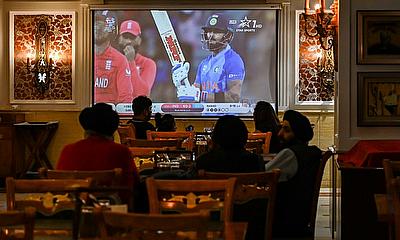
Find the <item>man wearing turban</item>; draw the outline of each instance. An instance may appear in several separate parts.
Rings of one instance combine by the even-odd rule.
[[[307,117],[296,111],[292,110],[288,110],[284,114],[282,125],[278,135],[283,145],[283,149],[278,153],[276,157],[265,165],[267,171],[277,168],[281,170],[277,194],[273,232],[274,237],[303,237],[312,234],[308,225],[310,217],[312,201],[314,192],[314,185],[321,156],[321,150],[317,147],[308,145],[309,141],[313,138],[313,129]]]

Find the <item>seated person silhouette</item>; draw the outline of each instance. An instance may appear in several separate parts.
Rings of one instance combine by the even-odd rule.
[[[216,123],[211,136],[212,144],[210,151],[199,156],[196,160],[196,168],[214,172],[229,172],[234,173],[255,172],[264,171],[264,164],[261,156],[250,152],[245,149],[245,146],[247,142],[248,132],[246,125],[244,123],[239,117],[231,115],[226,115],[219,118]]]
[[[130,152],[128,148],[124,145],[113,142],[113,133],[117,130],[119,122],[119,115],[113,110],[111,106],[105,103],[97,103],[92,107],[88,107],[82,110],[79,116],[79,121],[84,130],[84,139],[78,141],[67,145],[63,148],[55,169],[62,170],[78,170],[82,171],[105,170],[110,170],[116,168],[121,168],[123,173],[121,182],[126,184],[133,191],[135,186],[139,181],[138,173]],[[128,201],[129,197],[125,191],[121,197],[124,202]]]
[[[172,114],[167,114],[161,115],[160,113],[156,113],[155,116],[156,127],[157,131],[164,132],[175,132],[176,130],[176,124],[175,119]]]
[[[307,117],[296,111],[292,110],[288,110],[284,114],[282,125],[278,135],[282,142],[284,147],[277,155],[274,159],[267,163],[265,167],[267,171],[277,168],[281,170],[281,173],[277,190],[277,197],[274,215],[273,234],[274,237],[305,237],[311,235],[308,225],[310,217],[314,188],[315,180],[321,157],[321,150],[315,146],[309,146],[308,143],[313,137],[313,129]]]
[[[147,139],[147,135],[146,132],[147,130],[154,131],[157,129],[148,121],[151,119],[152,109],[152,103],[151,99],[145,96],[139,96],[135,98],[134,98],[132,102],[132,109],[134,114],[131,120],[128,121],[128,123],[132,123],[135,126],[136,136],[137,139]]]
[[[258,101],[254,110],[253,116],[255,127],[255,132],[259,132],[263,133],[267,132],[271,132],[272,136],[270,142],[270,150],[269,152],[273,153],[277,153],[280,149],[280,142],[277,135],[280,127],[279,119],[274,109],[270,103],[265,101]]]

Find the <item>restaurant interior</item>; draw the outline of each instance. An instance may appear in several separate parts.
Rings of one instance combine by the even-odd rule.
[[[79,121],[79,115],[83,109],[103,100],[96,95],[97,88],[108,84],[108,79],[97,79],[95,22],[97,16],[110,12],[116,14],[114,34],[118,34],[125,28],[120,24],[130,17],[141,24],[142,43],[139,52],[155,60],[157,71],[153,87],[148,95],[153,101],[151,124],[155,124],[154,112],[169,113],[175,117],[177,134],[152,136],[148,133],[146,139],[159,142],[151,146],[136,140],[126,123],[132,117],[131,98],[123,104],[112,104],[120,117],[120,126],[114,135],[115,141],[130,147],[137,169],[144,170],[162,168],[167,161],[156,152],[173,150],[167,158],[186,158],[193,162],[197,156],[206,151],[210,135],[218,117],[227,114],[239,115],[249,131],[248,148],[267,159],[271,156],[268,149],[270,138],[266,135],[250,135],[256,131],[253,116],[253,108],[258,100],[271,101],[280,120],[288,109],[299,111],[310,120],[315,135],[310,142],[329,154],[321,158],[320,174],[316,176],[314,216],[310,223],[312,234],[306,238],[289,238],[297,239],[400,239],[400,181],[396,161],[400,156],[400,67],[400,2],[396,0],[367,1],[361,0],[344,1],[338,0],[202,0],[0,0],[0,56],[3,60],[0,69],[0,200],[2,218],[23,219],[18,223],[25,226],[25,239],[107,239],[105,225],[139,229],[144,225],[163,231],[171,230],[163,222],[198,234],[175,235],[170,239],[246,239],[247,223],[231,221],[230,210],[223,208],[221,216],[222,226],[209,226],[210,213],[202,211],[179,217],[169,215],[151,219],[146,215],[114,215],[102,210],[87,209],[88,197],[101,193],[122,192],[126,189],[111,186],[106,188],[94,187],[97,175],[111,179],[121,174],[118,170],[68,177],[51,173],[55,166],[65,145],[78,141],[85,136]],[[194,30],[196,26],[203,26],[210,12],[226,12],[238,17],[230,19],[227,24],[237,24],[231,46],[242,55],[246,71],[240,103],[204,103],[200,99],[212,97],[203,92],[193,95],[197,64],[208,55],[200,46],[200,34]],[[35,188],[31,180],[46,178],[37,189],[35,209],[16,207],[17,198],[27,197],[29,187]],[[175,82],[170,69],[184,62],[176,57],[190,62],[189,85]],[[58,214],[56,220],[46,219],[51,212],[40,212],[45,203],[74,211],[69,215]],[[160,30],[170,23],[181,53],[175,53]],[[37,225],[51,226],[64,218],[71,218],[68,222],[69,233],[62,227],[49,236],[50,231],[38,232]],[[217,180],[209,184],[216,191],[223,185],[236,193],[238,186],[227,180]],[[320,238],[317,233],[318,220],[326,214],[328,234]],[[45,196],[50,192],[67,192],[74,201],[67,200],[64,207],[62,194],[46,203]],[[272,221],[267,214],[265,239],[273,239],[271,233]],[[149,192],[150,213],[159,212],[159,207],[155,207]],[[38,218],[33,227],[32,210],[47,216]],[[2,228],[2,236],[7,233],[20,234],[12,227]],[[224,207],[237,201],[229,198],[225,191]],[[188,188],[190,193],[199,182],[190,186],[181,185],[180,190]],[[112,209],[127,211],[128,206],[107,207]],[[142,177],[144,185],[158,184]],[[158,239],[156,235],[133,239]],[[325,213],[321,213],[321,204],[327,207]],[[155,13],[166,13],[166,20]],[[71,181],[67,190],[63,188],[67,181]],[[189,96],[196,100],[180,101]],[[1,227],[12,224],[0,221]],[[98,236],[94,236],[89,232],[98,232]],[[276,191],[273,186],[268,193]],[[179,185],[171,181],[171,186]],[[10,194],[9,186],[14,186]]]

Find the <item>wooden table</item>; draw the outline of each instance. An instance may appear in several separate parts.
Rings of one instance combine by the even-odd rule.
[[[378,220],[374,195],[377,194],[386,194],[386,186],[384,172],[383,168],[367,167],[356,167],[351,164],[339,163],[338,161],[338,168],[340,176],[341,192],[339,204],[338,206],[340,210],[339,218],[340,218],[337,234],[338,239],[345,240],[361,239],[366,240],[382,240],[389,239],[388,224]]]
[[[247,229],[248,224],[245,222],[228,222],[224,223],[224,235],[223,239],[226,240],[244,240],[246,235]],[[100,238],[78,238],[81,240],[97,240]],[[214,240],[219,239],[217,240],[222,240],[220,236],[216,238],[212,237],[211,239],[206,239],[209,240]]]
[[[28,166],[23,173],[24,174],[28,171],[36,171],[39,167],[44,167],[48,169],[53,169],[52,165],[49,160],[46,154],[47,148],[56,131],[58,127],[58,121],[53,121],[49,122],[28,122],[18,123],[14,124],[18,132],[23,136],[23,140],[29,151],[29,155],[26,161]]]

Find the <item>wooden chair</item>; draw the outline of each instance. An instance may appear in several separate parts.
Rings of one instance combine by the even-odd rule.
[[[209,219],[209,214],[207,211],[203,211],[196,213],[189,213],[168,215],[160,214],[121,213],[101,210],[99,207],[94,210],[95,219],[100,233],[100,239],[135,239],[164,240],[189,239],[189,236],[194,236],[194,239],[206,239]]]
[[[262,139],[258,139],[256,140],[248,140],[246,143],[245,148],[246,150],[256,154],[263,154],[264,152],[264,145],[265,141]]]
[[[320,188],[325,167],[328,160],[332,157],[333,153],[330,151],[327,151],[323,152],[320,159],[320,163],[318,167],[317,172],[315,176],[314,188],[312,198],[312,202],[310,207],[309,205],[310,212],[309,219],[307,219],[308,221],[308,230],[306,235],[305,236],[297,237],[291,237],[275,238],[273,239],[280,240],[314,240],[315,232],[315,225],[318,206],[318,202],[319,198]]]
[[[38,172],[40,178],[44,179],[48,178],[49,179],[84,179],[91,178],[93,186],[120,186],[122,177],[122,169],[118,168],[107,170],[80,171],[76,170],[52,170],[45,168],[39,168]]]
[[[262,148],[262,152],[263,154],[267,154],[269,153],[270,143],[272,135],[272,132],[268,132],[264,133],[248,133],[248,142],[259,140],[265,141],[264,142]]]
[[[393,188],[391,186],[392,180],[396,178],[398,176],[400,176],[400,161],[392,161],[388,159],[384,159],[382,162],[384,170],[385,176],[386,187],[387,193],[391,195],[393,194],[392,191]]]
[[[232,218],[233,196],[236,179],[232,178],[221,180],[157,180],[151,177],[146,179],[146,184],[148,193],[150,213],[162,213],[166,212],[185,213],[197,212],[201,210],[206,210],[215,211],[220,212],[219,219],[225,221],[230,221]]]
[[[394,239],[396,240],[400,240],[400,177],[396,177],[392,179],[389,186],[391,190],[390,190],[392,193],[392,201],[394,212],[394,231],[395,235]]]
[[[77,170],[50,170],[46,168],[39,168],[38,172],[40,178],[45,179],[83,179],[92,178],[92,187],[98,187],[96,188],[107,187],[120,187],[123,183],[121,182],[123,173],[121,168],[117,168],[108,170],[79,171]],[[99,191],[90,193],[98,199],[109,199],[112,203],[117,204],[121,203],[121,199],[117,191],[112,192],[112,191],[103,192]],[[129,199],[128,205],[133,208],[133,199]],[[133,195],[130,192],[129,195]]]
[[[72,234],[74,239],[77,239],[78,235],[77,231],[79,224],[80,209],[76,209],[76,199],[80,188],[90,188],[92,185],[92,178],[84,179],[15,179],[7,176],[6,186],[7,210],[21,210],[27,207],[35,207],[37,212],[45,216],[53,216],[57,213],[68,210],[70,211],[74,211],[74,218],[71,224],[72,226]],[[64,228],[58,229],[41,228],[35,227],[35,235],[71,235],[71,230],[65,228],[65,226],[61,226]],[[21,199],[16,197],[16,193],[24,193]]]
[[[33,240],[34,230],[34,224],[36,209],[32,207],[28,207],[21,211],[16,210],[14,211],[4,211],[0,212],[0,227],[8,227],[15,226],[24,225],[23,234],[21,231],[21,236],[17,236],[14,231],[13,233],[16,235],[10,236],[12,234],[7,234],[6,230],[2,229],[0,239],[14,239],[29,240]]]
[[[147,139],[149,140],[164,139],[178,139],[182,141],[182,147],[189,151],[193,151],[194,145],[195,136],[195,132],[193,131],[183,131],[167,132],[147,131]]]
[[[168,147],[161,147],[157,148],[151,147],[129,147],[129,149],[134,160],[136,167],[139,172],[150,169],[154,169],[154,157],[155,151],[160,150],[168,150]]]
[[[130,147],[139,147],[162,148],[167,147],[165,148],[170,148],[171,150],[175,150],[179,148],[181,148],[182,141],[179,139],[162,139],[154,140],[134,139],[128,139],[127,141],[127,145]]]
[[[237,179],[234,193],[233,201],[234,205],[233,216],[233,221],[244,221],[249,223],[246,239],[259,239],[272,240],[272,227],[274,211],[276,193],[280,170],[277,169],[269,172],[243,173],[225,173],[207,172],[203,170],[199,170],[198,177],[201,179],[227,179],[234,176]]]
[[[136,139],[136,133],[135,126],[132,124],[121,124],[120,126],[119,124],[117,131],[119,135],[121,143],[122,144],[127,144],[130,139]]]
[[[328,160],[332,157],[333,153],[330,151],[324,151],[322,155],[320,161],[320,162],[316,176],[314,187],[313,199],[312,201],[310,217],[309,222],[309,226],[310,232],[312,235],[308,237],[310,238],[308,239],[314,239],[315,231],[315,225],[318,206],[319,194],[325,167]]]

